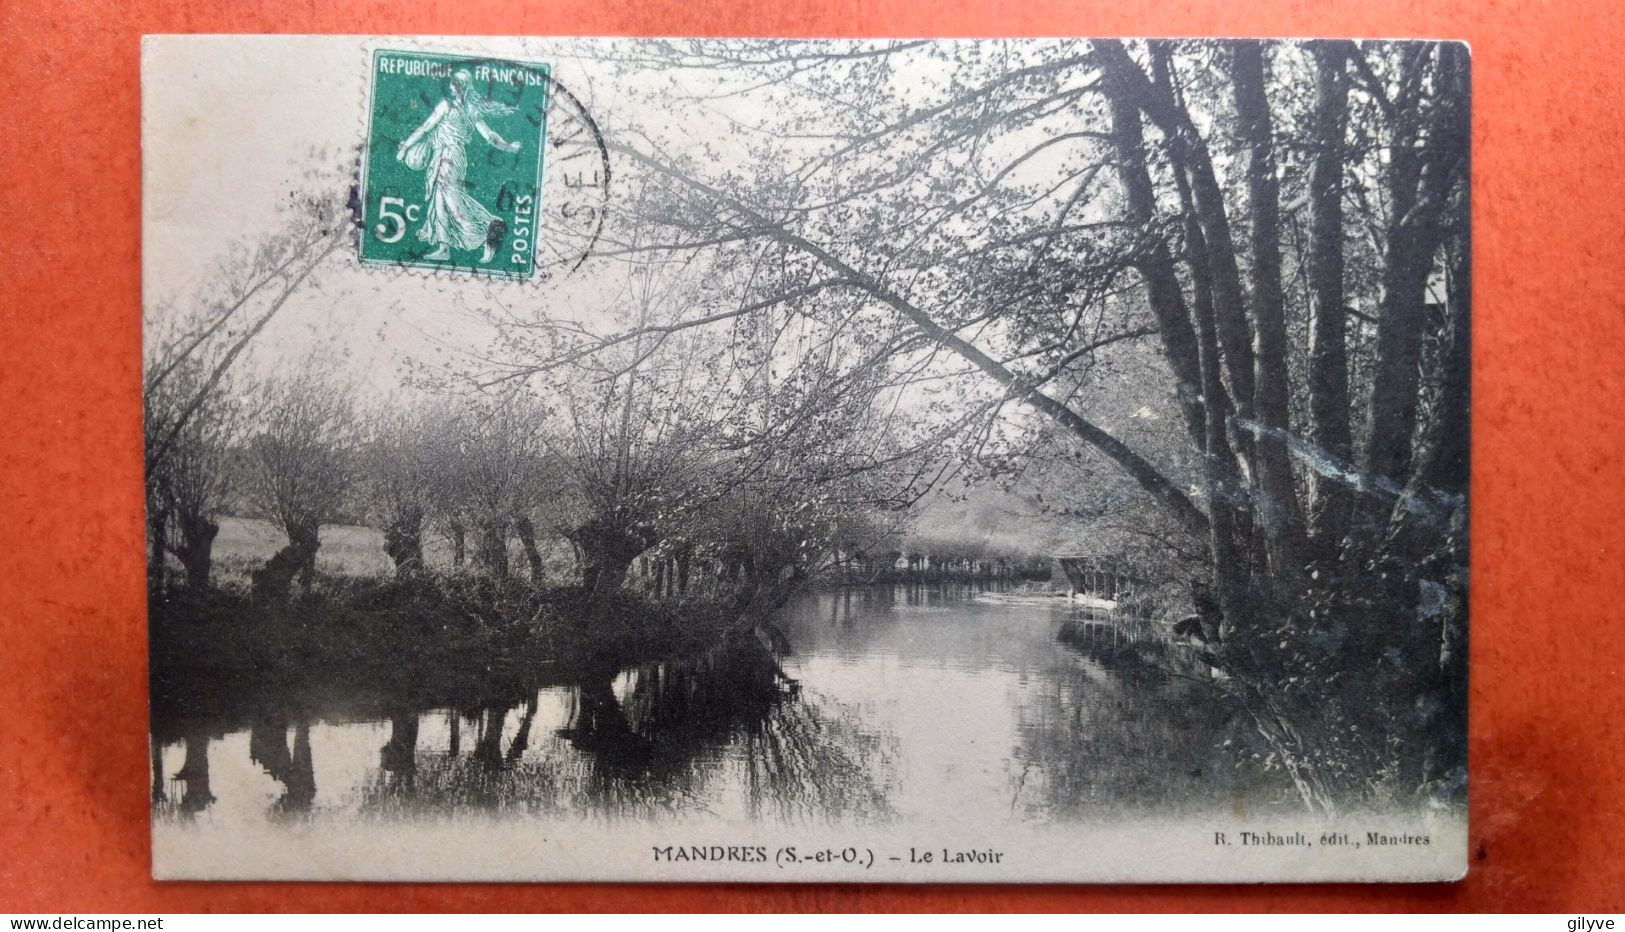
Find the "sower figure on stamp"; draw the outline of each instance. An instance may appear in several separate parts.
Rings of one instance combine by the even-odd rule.
[[[484,247],[480,262],[489,264],[506,233],[506,223],[468,193],[465,184],[468,144],[475,132],[500,151],[518,153],[522,143],[506,141],[486,123],[487,117],[513,113],[516,109],[492,101],[473,90],[471,72],[461,68],[451,77],[449,97],[437,104],[427,120],[398,147],[397,158],[413,170],[426,170],[426,214],[416,236],[435,248],[423,258],[430,260],[450,259],[452,247],[466,250]]]

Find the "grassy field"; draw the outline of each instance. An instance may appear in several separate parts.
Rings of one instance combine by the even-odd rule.
[[[250,572],[261,565],[287,543],[287,536],[274,525],[265,521],[224,516],[220,521],[220,531],[214,546],[216,580],[219,585],[247,584]],[[383,550],[383,535],[377,530],[361,526],[338,525],[321,527],[317,564],[318,572],[335,576],[381,576],[392,572],[392,563]]]
[[[220,531],[214,545],[214,583],[229,588],[249,586],[250,574],[287,543],[286,534],[268,521],[227,516],[220,519]],[[318,574],[336,577],[370,577],[387,576],[393,572],[393,565],[383,548],[383,533],[375,528],[352,525],[324,525],[320,530],[320,547],[317,557]],[[445,571],[453,570],[453,549],[450,539],[444,534],[431,531],[426,534],[424,543],[425,561],[431,569]],[[541,541],[549,578],[557,581],[574,572],[573,557],[564,543]],[[516,572],[523,572],[523,556],[516,543],[511,549],[510,558]]]

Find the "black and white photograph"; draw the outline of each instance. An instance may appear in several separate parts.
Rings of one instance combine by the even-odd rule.
[[[142,43],[142,263],[152,874],[170,880],[1069,882],[1451,881],[1467,871],[1468,501],[1471,349],[1470,50],[1457,41],[1311,39],[643,39],[336,36],[147,36]]]

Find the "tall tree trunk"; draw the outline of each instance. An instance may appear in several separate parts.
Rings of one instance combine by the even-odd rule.
[[[285,604],[289,598],[293,581],[296,576],[303,576],[307,593],[312,583],[315,559],[319,546],[319,523],[312,521],[300,521],[287,528],[289,543],[276,553],[259,569],[253,572],[251,580],[253,597],[256,601],[268,604]]]
[[[736,603],[740,616],[739,626],[747,626],[764,621],[785,604],[807,579],[806,572],[797,561],[794,550],[770,545],[752,554],[746,586],[737,596]],[[938,561],[932,560],[932,569],[939,568]]]
[[[478,556],[483,567],[494,579],[505,580],[510,576],[510,568],[506,534],[506,522],[501,518],[483,520],[480,524]]]
[[[1447,261],[1452,287],[1441,333],[1439,397],[1433,420],[1416,430],[1422,333],[1431,323],[1425,308],[1426,284],[1445,236],[1447,214],[1459,207],[1459,221],[1465,228],[1467,192],[1456,188],[1465,178],[1470,99],[1465,48],[1447,43],[1436,46],[1437,68],[1433,76],[1433,101],[1424,133],[1412,136],[1404,166],[1413,191],[1405,211],[1392,225],[1389,251],[1403,268],[1389,270],[1399,291],[1384,295],[1375,380],[1370,400],[1373,431],[1385,420],[1398,421],[1406,442],[1397,452],[1374,442],[1366,453],[1375,473],[1404,486],[1397,504],[1373,496],[1368,511],[1379,544],[1365,560],[1380,572],[1385,624],[1378,641],[1387,646],[1381,659],[1404,673],[1391,700],[1397,709],[1416,710],[1396,722],[1402,749],[1398,781],[1405,789],[1419,789],[1425,780],[1464,761],[1465,747],[1437,738],[1464,727],[1457,710],[1465,707],[1466,560],[1467,533],[1465,496],[1445,494],[1429,480],[1451,476],[1465,489],[1470,338],[1468,245],[1465,237]],[[1411,374],[1403,396],[1383,387],[1383,378],[1402,364]],[[1385,325],[1418,344],[1414,351],[1397,339],[1385,347],[1381,340]],[[1430,706],[1443,709],[1441,718],[1420,713]],[[1385,350],[1394,350],[1398,360],[1383,356]],[[1384,404],[1400,408],[1384,412]]]
[[[1470,235],[1464,230],[1458,241],[1449,251],[1447,326],[1440,355],[1441,370],[1438,405],[1424,435],[1413,480],[1416,485],[1437,492],[1465,494],[1468,488],[1470,443],[1471,367],[1471,288]]]
[[[183,514],[179,515],[180,540],[175,547],[175,552],[186,571],[188,588],[199,592],[208,589],[212,566],[212,546],[220,529],[218,524],[201,513]]]
[[[1437,248],[1437,239],[1425,227],[1423,213],[1415,210],[1417,198],[1418,158],[1413,139],[1393,148],[1389,177],[1391,219],[1388,225],[1382,275],[1382,297],[1379,303],[1373,377],[1367,401],[1368,435],[1360,466],[1372,477],[1400,483],[1409,470],[1418,399],[1419,367],[1422,347],[1424,290]]]
[[[1369,434],[1361,464],[1369,475],[1405,487],[1412,468],[1420,382],[1420,364],[1425,323],[1424,303],[1427,284],[1444,236],[1441,221],[1464,163],[1469,125],[1468,114],[1467,62],[1462,47],[1445,42],[1436,48],[1435,98],[1424,127],[1415,107],[1398,108],[1389,176],[1390,216],[1383,274],[1383,296],[1379,306],[1375,362],[1367,408]],[[1387,518],[1387,502],[1383,500],[1380,518]]]
[[[689,544],[683,544],[678,549],[675,556],[677,590],[678,594],[686,594],[688,590],[692,563],[693,547]]]
[[[1230,443],[1229,422],[1233,411],[1223,382],[1221,354],[1214,310],[1211,272],[1204,233],[1196,218],[1190,188],[1176,161],[1173,173],[1186,221],[1186,240],[1190,263],[1200,363],[1207,410],[1204,444],[1204,476],[1210,511],[1209,548],[1219,617],[1210,627],[1219,635],[1250,617],[1250,555],[1244,543],[1248,536],[1250,500],[1239,462]]]
[[[1211,280],[1202,230],[1194,217],[1188,185],[1180,176],[1178,186],[1187,211],[1186,242],[1192,262],[1197,324],[1193,328],[1171,257],[1163,240],[1144,253],[1138,265],[1162,336],[1165,355],[1182,387],[1181,397],[1196,446],[1202,451],[1204,484],[1209,504],[1208,541],[1218,595],[1239,618],[1246,586],[1246,563],[1236,540],[1236,502],[1244,496],[1234,452],[1226,435],[1230,403],[1223,381],[1212,306]],[[1156,217],[1153,190],[1146,165],[1139,111],[1120,87],[1110,98],[1114,142],[1131,220],[1148,229]],[[1199,397],[1187,401],[1182,386],[1192,383]]]
[[[424,515],[423,509],[407,504],[396,510],[384,532],[384,550],[393,562],[397,577],[407,577],[420,571],[423,566],[422,535]]]
[[[1400,604],[1405,613],[1396,620],[1391,642],[1405,651],[1415,676],[1412,682],[1418,696],[1458,691],[1465,682],[1468,536],[1467,508],[1470,406],[1470,356],[1471,330],[1470,239],[1465,231],[1449,251],[1447,316],[1439,350],[1438,400],[1432,417],[1420,431],[1412,476],[1388,520],[1386,535],[1399,562],[1407,569],[1408,588]],[[1409,601],[1420,602],[1420,586],[1440,586],[1443,604],[1413,615]],[[1452,765],[1450,753],[1434,764]],[[1461,708],[1465,708],[1465,696],[1457,696]]]
[[[1254,509],[1255,520],[1264,533],[1270,568],[1278,587],[1292,584],[1302,575],[1305,526],[1287,441],[1291,437],[1285,313],[1281,276],[1279,194],[1274,151],[1273,128],[1265,86],[1265,66],[1262,42],[1246,41],[1232,45],[1233,89],[1242,136],[1247,146],[1246,186],[1252,218],[1250,232],[1255,381],[1254,409],[1262,428],[1257,439],[1260,495]]]
[[[592,610],[586,620],[595,623],[605,620],[612,596],[621,589],[632,562],[653,543],[652,536],[639,528],[622,526],[612,519],[598,518],[577,527],[571,535],[582,552],[582,582],[589,594]]]
[[[1348,118],[1347,42],[1317,42],[1311,46],[1316,68],[1316,101],[1312,124],[1313,155],[1309,178],[1309,217],[1308,276],[1310,296],[1310,321],[1308,373],[1309,440],[1316,448],[1343,465],[1352,461],[1352,445],[1344,288],[1343,217],[1342,205],[1345,140]],[[1339,541],[1346,532],[1353,505],[1353,493],[1343,483],[1310,473],[1312,499],[1307,523],[1319,563],[1330,564],[1335,558]]]
[[[623,585],[634,556],[612,543],[605,542],[597,554],[592,586],[592,599],[596,603],[603,606]]]
[[[1129,219],[1151,237],[1151,242],[1138,250],[1135,265],[1146,285],[1149,304],[1157,323],[1165,358],[1176,379],[1178,399],[1193,443],[1199,448],[1205,447],[1206,420],[1200,363],[1196,337],[1166,240],[1154,232],[1156,217],[1155,195],[1145,163],[1142,126],[1139,111],[1120,94],[1110,95],[1113,140],[1118,159],[1118,171],[1125,191]]]
[[[451,524],[450,531],[453,547],[453,568],[460,568],[464,566],[466,561],[466,528],[461,522]]]
[[[299,580],[303,593],[308,595],[313,591],[316,577],[316,559],[319,546],[319,526],[313,521],[306,532],[301,532],[307,543],[301,544],[301,553],[304,560],[299,567]]]
[[[1170,61],[1173,46],[1163,42],[1150,43],[1155,82],[1149,80],[1118,42],[1097,43],[1116,86],[1123,87],[1169,141],[1170,154],[1176,158],[1190,185],[1194,209],[1206,242],[1217,334],[1238,419],[1245,425],[1254,421],[1255,380],[1252,338],[1228,214],[1208,147],[1176,94]],[[1238,444],[1250,463],[1253,459],[1251,439],[1243,438]]]
[[[1446,250],[1446,325],[1441,338],[1438,403],[1418,451],[1412,484],[1437,491],[1466,494],[1468,482],[1471,363],[1471,254],[1469,165],[1468,140],[1471,106],[1468,62],[1463,46],[1453,43],[1441,48],[1440,92],[1448,104],[1437,111],[1429,146],[1436,154],[1423,195],[1440,199],[1440,228],[1448,215],[1457,234]],[[1447,169],[1437,163],[1454,156]],[[1436,195],[1428,187],[1440,189]]]
[[[516,515],[513,520],[513,526],[522,546],[527,561],[531,583],[541,584],[545,575],[544,563],[538,548],[534,525],[527,515]]]

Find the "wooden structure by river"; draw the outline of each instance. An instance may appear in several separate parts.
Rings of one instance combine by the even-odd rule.
[[[1131,573],[1108,560],[1083,556],[1058,556],[1056,560],[1069,584],[1071,596],[1075,598],[1081,596],[1108,602],[1119,602],[1133,595],[1141,585],[1141,580]]]

